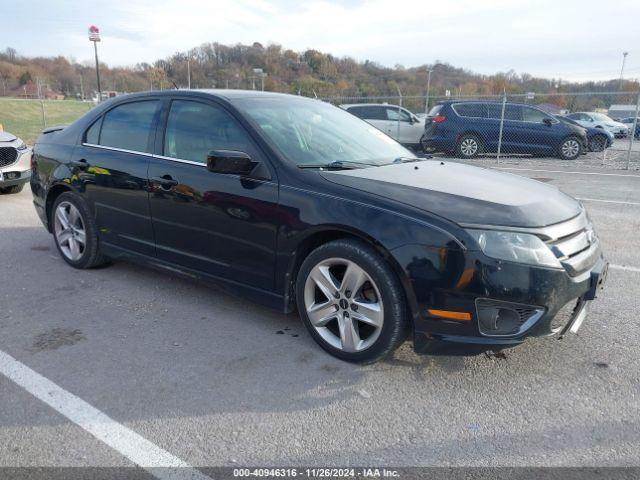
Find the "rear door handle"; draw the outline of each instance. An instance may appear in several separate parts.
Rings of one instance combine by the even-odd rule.
[[[86,159],[81,159],[77,161],[70,162],[72,166],[82,170],[88,169],[89,165]]]
[[[151,180],[156,183],[159,183],[161,187],[162,188],[167,190],[174,186],[178,185],[179,182],[171,177],[169,174],[158,177],[153,177]]]

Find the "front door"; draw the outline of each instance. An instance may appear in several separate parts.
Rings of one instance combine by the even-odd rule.
[[[214,102],[176,98],[165,106],[164,125],[161,154],[153,157],[149,167],[149,180],[151,185],[150,204],[158,258],[215,276],[266,290],[273,290],[276,249],[276,231],[278,227],[278,187],[275,179],[251,178],[210,172],[206,167],[207,154],[212,150],[231,150],[247,152],[254,160],[264,162],[268,161],[246,131],[225,108]]]

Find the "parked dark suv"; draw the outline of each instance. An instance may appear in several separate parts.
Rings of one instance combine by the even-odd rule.
[[[578,329],[607,272],[600,244],[582,204],[552,186],[518,176],[456,163],[420,159],[380,131],[347,112],[320,101],[293,96],[251,91],[175,91],[132,94],[106,101],[66,128],[51,128],[41,135],[35,146],[31,184],[36,212],[52,235],[61,257],[74,268],[90,268],[111,260],[126,258],[218,283],[232,291],[286,312],[297,309],[312,337],[329,353],[348,361],[372,362],[390,353],[411,334],[417,352],[439,352],[443,345],[458,344],[466,354],[517,345],[527,338]]]
[[[429,114],[421,142],[424,150],[428,152],[440,151],[466,158],[472,158],[482,153],[494,153],[498,150],[503,102],[459,101],[446,101],[434,106]],[[578,158],[588,145],[586,132],[583,128],[560,121],[542,110],[526,104],[507,103],[504,107],[504,118],[502,132],[501,152],[505,154],[526,154],[558,156],[569,161]]]

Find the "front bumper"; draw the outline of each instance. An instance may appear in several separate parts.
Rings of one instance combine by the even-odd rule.
[[[466,355],[511,347],[521,344],[529,337],[563,334],[568,331],[581,311],[577,310],[560,325],[556,324],[567,310],[593,300],[606,281],[608,265],[601,252],[599,244],[594,244],[593,249],[575,257],[574,270],[567,264],[563,270],[499,261],[484,256],[481,252],[422,248],[421,253],[414,246],[406,246],[393,250],[393,255],[404,268],[410,280],[413,295],[410,301],[412,305],[414,333],[414,349],[419,353],[442,354],[462,354]],[[522,321],[516,333],[500,334],[487,333],[480,320],[480,302],[496,305],[531,307],[532,316]],[[448,320],[431,315],[432,309],[441,311],[466,312],[472,317],[467,321]]]
[[[31,174],[31,170],[20,171],[10,170],[10,167],[0,172],[0,188],[3,188],[18,185],[26,184],[30,180]]]

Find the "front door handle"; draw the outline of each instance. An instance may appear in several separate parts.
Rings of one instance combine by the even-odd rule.
[[[151,180],[156,183],[160,184],[161,188],[168,190],[177,185],[178,185],[179,182],[171,177],[169,174],[158,177],[153,177]]]

